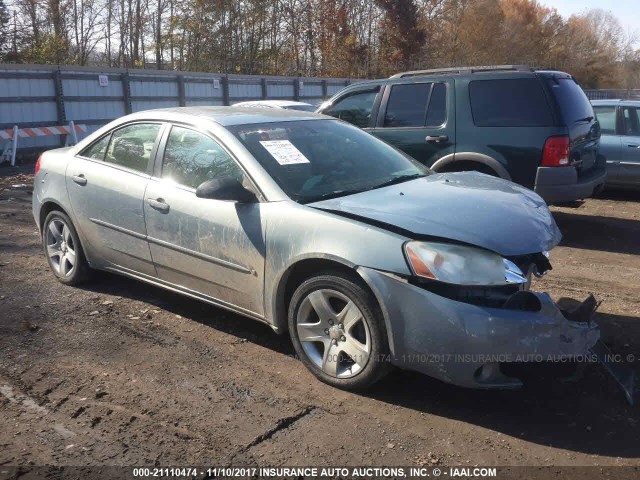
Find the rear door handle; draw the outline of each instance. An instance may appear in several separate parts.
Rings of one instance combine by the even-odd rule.
[[[640,145],[638,144],[628,144],[628,147],[631,148],[640,148]]]
[[[163,213],[168,213],[170,209],[170,208],[169,204],[165,203],[163,199],[161,198],[157,198],[159,199],[147,199],[147,201],[148,205],[157,210]]]
[[[449,138],[448,135],[441,135],[439,136],[428,136],[425,138],[426,142],[434,142],[438,143],[439,142],[443,142],[448,141]]]
[[[87,180],[84,175],[85,174],[78,174],[80,175],[76,175],[72,176],[72,180],[77,184],[83,186],[87,184]]]

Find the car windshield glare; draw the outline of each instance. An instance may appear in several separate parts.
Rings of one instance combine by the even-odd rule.
[[[290,198],[300,203],[306,203],[365,191],[430,174],[427,168],[384,142],[355,127],[336,120],[306,120],[242,125],[227,127],[242,143]]]

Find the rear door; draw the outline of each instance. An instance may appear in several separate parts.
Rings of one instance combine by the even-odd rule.
[[[596,118],[591,104],[583,91],[573,78],[568,75],[555,75],[547,78],[547,83],[557,103],[562,122],[566,127],[569,135],[570,145],[570,163],[575,166],[578,173],[578,178],[592,174],[591,170],[597,166],[597,160],[599,145],[599,131]]]
[[[453,115],[453,84],[445,82],[425,82],[423,83],[413,83],[395,84],[387,87],[382,99],[374,135],[395,146],[425,165],[430,166],[446,154],[455,152],[455,119]]]
[[[68,166],[66,183],[78,228],[94,254],[95,260],[103,267],[115,266],[154,276],[155,272],[146,238],[145,218],[143,208],[144,193],[150,178],[151,164],[154,157],[162,123],[138,122],[117,129],[95,142],[80,153]]]
[[[618,182],[633,185],[640,186],[640,108],[629,106],[622,106],[622,120],[623,134],[621,138],[623,154],[619,169],[618,178]]]
[[[606,158],[607,172],[607,183],[617,183],[619,167],[623,156],[623,145],[622,138],[616,126],[618,114],[618,110],[616,105],[595,105],[593,108],[600,126],[601,135],[600,142],[600,153]]]
[[[195,197],[195,190],[204,181],[223,176],[234,176],[243,181],[248,181],[242,169],[224,148],[209,135],[192,128],[174,125],[165,135],[160,148],[161,161],[146,191],[144,206],[150,250],[160,279],[189,291],[197,292],[220,303],[240,307],[246,314],[259,317],[263,316],[263,280],[265,245],[262,226],[261,203],[240,203]]]

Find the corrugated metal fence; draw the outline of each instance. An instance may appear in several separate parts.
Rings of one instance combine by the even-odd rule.
[[[247,100],[272,99],[288,99],[319,103],[350,83],[349,79],[290,77],[270,77],[148,70],[98,69],[66,66],[24,65],[0,64],[0,129],[9,129],[16,125],[20,127],[37,127],[68,124],[69,121],[87,125],[89,133],[112,120],[128,113],[149,109],[177,106],[217,105],[228,105]],[[61,138],[53,136],[20,140],[19,148],[60,146]]]
[[[87,125],[87,134],[112,120],[128,113],[154,108],[203,105],[230,105],[240,101],[264,99],[287,99],[319,103],[350,83],[349,79],[292,77],[270,77],[148,70],[101,69],[70,66],[27,65],[2,64],[0,68],[0,130],[11,129],[15,125],[24,128],[64,125],[70,122]],[[591,100],[617,98],[640,100],[640,90],[584,90]],[[57,136],[20,139],[19,149],[59,146],[64,140]]]
[[[640,89],[626,89],[628,90],[620,89],[617,90],[613,89],[608,90],[604,89],[602,90],[585,90],[587,97],[591,100],[613,99],[634,100],[640,100]]]

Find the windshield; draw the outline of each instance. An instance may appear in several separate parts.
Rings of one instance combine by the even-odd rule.
[[[227,127],[243,144],[259,162],[290,198],[301,203],[305,203],[357,193],[427,175],[431,171],[399,151],[360,129],[336,120],[307,120],[243,125]]]

